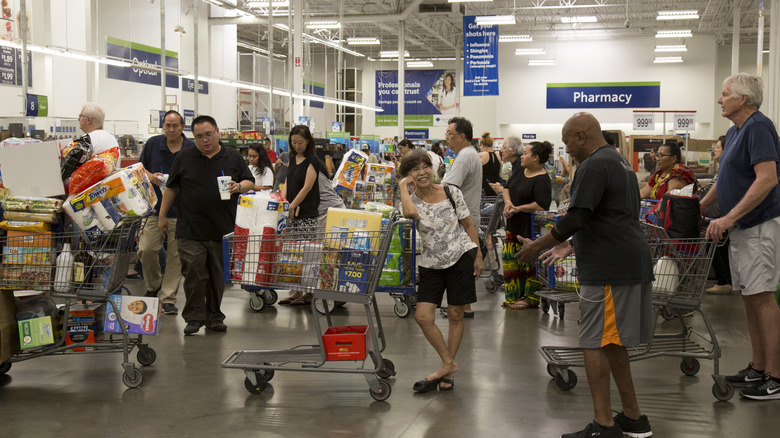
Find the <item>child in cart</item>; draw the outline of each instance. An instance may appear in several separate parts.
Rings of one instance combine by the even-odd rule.
[[[465,305],[476,302],[475,279],[479,277],[483,269],[482,258],[479,247],[477,233],[461,191],[457,187],[434,184],[431,159],[425,151],[416,150],[408,153],[400,164],[399,173],[403,178],[399,183],[402,213],[406,217],[414,220],[422,242],[422,249],[419,261],[419,283],[415,319],[426,338],[440,356],[443,365],[436,371],[413,385],[414,392],[428,392],[438,388],[441,392],[454,390],[454,374],[459,370],[455,359],[464,331],[463,317]],[[446,343],[442,333],[435,323],[435,308],[441,305],[445,288],[447,292],[449,331]]]

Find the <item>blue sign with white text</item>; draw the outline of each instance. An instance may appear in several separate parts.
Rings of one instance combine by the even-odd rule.
[[[655,108],[660,107],[660,82],[617,82],[613,83],[547,83],[547,108]]]
[[[476,16],[463,16],[464,51],[464,96],[495,96],[499,95],[498,78],[498,41],[499,33],[497,25],[476,25]]]
[[[195,88],[195,80],[188,78],[182,78],[182,91],[193,92]],[[199,94],[209,94],[209,90],[208,83],[203,81],[199,81],[198,84]]]
[[[404,137],[410,140],[422,140],[430,138],[428,129],[404,129]]]
[[[160,65],[161,52],[158,48],[111,37],[107,37],[106,56],[114,58],[123,59],[149,65],[156,68]],[[132,67],[121,67],[108,65],[106,72],[108,78],[160,86],[161,82],[161,71]],[[178,53],[166,50],[165,64],[167,68],[178,70]],[[166,74],[166,87],[179,89],[179,77],[171,74]]]

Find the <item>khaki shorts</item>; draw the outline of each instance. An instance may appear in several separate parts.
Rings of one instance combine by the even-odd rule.
[[[730,244],[729,249],[729,257],[733,289],[741,291],[742,295],[754,295],[759,293],[775,291],[780,278],[780,216],[747,229],[734,229],[729,231]]]
[[[615,286],[580,286],[580,293],[581,299],[579,305],[581,315],[579,325],[579,343],[581,348],[588,349],[598,349],[610,344],[628,347],[634,347],[650,342],[653,335],[655,323],[655,315],[652,303],[652,281],[639,284]]]

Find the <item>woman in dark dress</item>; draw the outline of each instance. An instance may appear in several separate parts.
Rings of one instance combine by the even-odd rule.
[[[513,173],[503,191],[503,197],[505,202],[504,213],[506,220],[506,236],[503,255],[503,269],[505,284],[505,301],[503,305],[513,309],[538,308],[539,299],[534,292],[539,289],[539,282],[535,275],[536,271],[535,266],[519,263],[514,256],[521,248],[519,236],[531,238],[532,212],[547,210],[551,203],[551,181],[542,163],[546,163],[552,151],[552,144],[546,142],[532,142],[526,146],[520,158],[521,169],[513,169]],[[510,144],[509,138],[506,145]]]
[[[490,187],[491,183],[501,182],[500,175],[502,164],[499,151],[494,151],[493,144],[493,140],[490,136],[490,132],[484,132],[479,142],[481,151],[479,155],[483,170],[483,177],[482,188],[486,196],[496,196],[496,192]]]

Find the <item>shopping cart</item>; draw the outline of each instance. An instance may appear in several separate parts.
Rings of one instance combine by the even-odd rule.
[[[394,300],[394,312],[399,318],[404,318],[410,315],[412,310],[416,305],[417,271],[417,234],[414,222],[397,223],[391,239],[396,239],[399,253],[396,260],[392,260],[394,255],[389,252],[382,266],[382,272],[380,276],[380,282],[376,289],[377,293],[388,293]],[[386,285],[382,283],[396,283],[395,277],[398,277],[397,285]]]
[[[0,290],[33,290],[46,292],[52,297],[64,300],[62,319],[62,337],[54,344],[22,350],[0,366],[0,375],[8,372],[14,363],[51,355],[65,354],[69,355],[112,352],[123,352],[123,383],[130,388],[141,386],[144,372],[128,359],[133,348],[138,348],[136,359],[143,366],[151,365],[156,359],[156,352],[144,342],[143,335],[130,335],[117,303],[110,295],[124,292],[131,294],[123,285],[142,218],[132,218],[120,223],[111,233],[101,236],[87,236],[79,232],[54,232],[41,238],[33,237],[32,241],[38,239],[40,243],[30,247],[31,236],[0,238],[0,246],[7,248],[27,248],[34,251],[26,253],[22,264],[10,263],[6,252],[0,275]],[[65,334],[69,333],[71,309],[73,305],[83,300],[110,305],[116,315],[122,332],[114,334],[104,333],[104,339],[93,342],[81,342],[67,343]],[[55,248],[62,248],[64,243],[69,243],[74,260],[74,277],[55,276],[53,263],[57,254]]]
[[[578,280],[575,256],[571,255],[565,259],[561,260],[550,266],[545,266],[541,261],[537,261],[537,276],[543,288],[535,293],[540,299],[541,310],[547,314],[551,309],[560,318],[564,317],[566,304],[580,301],[577,294]],[[555,211],[539,211],[532,213],[532,239],[537,239],[554,227],[560,217]]]
[[[720,347],[707,314],[700,305],[716,244],[703,238],[683,239],[670,239],[663,228],[641,222],[648,243],[654,268],[653,303],[659,316],[661,307],[675,309],[675,319],[680,325],[678,332],[658,332],[658,324],[651,342],[629,349],[629,360],[636,361],[662,356],[681,357],[680,369],[685,375],[694,376],[700,369],[699,359],[713,359],[714,396],[720,400],[729,400],[735,391],[719,374]],[[582,349],[574,347],[561,347],[541,346],[540,350],[547,363],[547,371],[555,380],[556,385],[563,390],[571,390],[577,385],[577,376],[569,367],[584,366]],[[683,315],[692,311],[700,315],[707,330],[706,334],[699,333],[686,323]],[[705,344],[700,345],[697,340]]]
[[[500,244],[504,236],[500,231],[504,226],[503,210],[504,206],[503,196],[488,196],[483,194],[481,200],[480,211],[481,213],[478,233],[481,249],[484,259],[486,269],[483,273],[485,287],[488,293],[495,293],[504,283],[504,279],[501,270],[501,257],[499,251]]]
[[[393,218],[385,231],[321,232],[312,241],[297,241],[285,240],[284,236],[259,236],[227,237],[228,250],[225,254],[231,274],[262,287],[293,288],[313,293],[312,315],[318,343],[311,345],[300,345],[284,350],[235,350],[220,364],[225,368],[242,369],[245,373],[245,387],[250,393],[257,394],[262,392],[277,370],[363,374],[368,383],[371,396],[380,402],[390,397],[391,387],[384,379],[395,375],[394,364],[388,359],[382,357],[386,344],[375,294],[395,229],[410,224],[409,220],[397,220]],[[334,301],[362,304],[365,311],[365,325],[334,326],[327,302]],[[315,308],[315,300],[325,301],[325,328]]]

